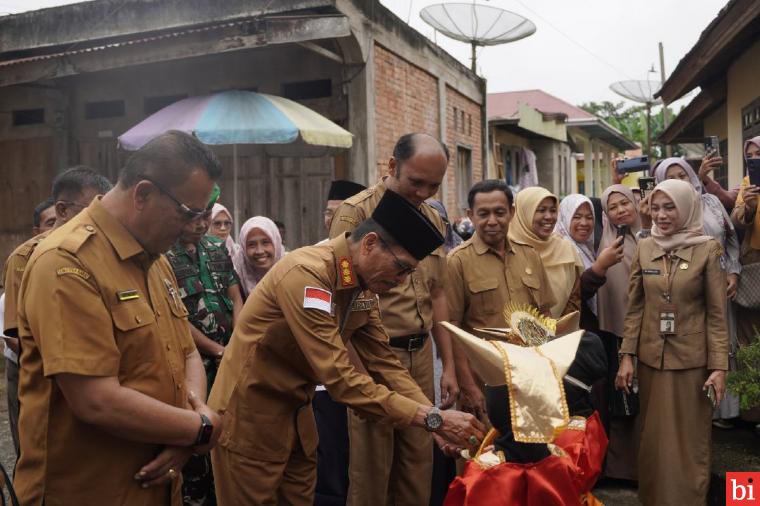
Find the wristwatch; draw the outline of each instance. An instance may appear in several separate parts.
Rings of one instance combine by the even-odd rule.
[[[211,422],[206,415],[200,414],[201,421],[201,425],[197,436],[195,441],[194,446],[202,446],[207,444],[210,442],[213,431],[213,426]]]
[[[441,411],[436,407],[432,407],[426,415],[424,421],[426,431],[435,431],[439,429],[443,424],[443,419],[441,415]]]

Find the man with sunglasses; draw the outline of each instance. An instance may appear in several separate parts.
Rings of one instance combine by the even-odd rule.
[[[453,406],[459,391],[456,378],[450,338],[439,322],[449,320],[445,289],[446,257],[443,248],[439,247],[420,263],[418,268],[402,283],[380,296],[382,323],[390,338],[390,344],[399,360],[403,364],[431,402],[435,399],[433,350],[429,335],[433,337],[442,360],[443,372],[440,383],[442,408]],[[382,504],[428,504],[433,468],[433,441],[424,431],[417,428],[396,428],[360,418],[353,413],[349,417],[350,450],[349,467],[349,505],[356,506]],[[417,133],[403,135],[397,142],[388,165],[388,175],[375,185],[347,200],[338,208],[332,221],[330,236],[335,237],[352,230],[372,213],[386,192],[390,189],[402,196],[429,219],[441,234],[445,234],[445,228],[439,214],[425,201],[437,193],[446,172],[449,156],[447,147],[431,135]]]
[[[96,195],[105,193],[111,189],[112,185],[107,179],[88,167],[79,166],[68,169],[56,176],[52,184],[52,206],[55,218],[53,226],[36,235],[16,248],[7,259],[4,268],[2,279],[5,291],[4,326],[6,349],[5,353],[6,359],[7,391],[11,432],[17,457],[20,453],[18,435],[18,373],[18,355],[19,351],[17,310],[19,287],[28,262],[37,245],[55,229],[68,221],[75,216],[94,199]]]
[[[473,416],[455,411],[438,411],[395,357],[381,323],[377,296],[404,282],[420,261],[440,246],[444,239],[428,219],[396,193],[388,190],[372,215],[351,234],[343,234],[322,245],[301,248],[283,257],[263,278],[245,304],[224,356],[208,404],[223,414],[225,430],[212,454],[218,503],[222,506],[249,504],[281,504],[312,506],[315,494],[317,437],[311,402],[317,384],[323,384],[333,399],[371,419],[399,426],[416,426],[463,446],[472,446],[483,437],[483,426]],[[351,343],[368,374],[358,371],[350,360],[346,344]]]
[[[182,303],[171,266],[162,254],[172,246],[186,222],[203,214],[221,167],[212,152],[189,134],[172,131],[155,138],[129,157],[116,186],[42,241],[31,256],[19,290],[18,331],[21,342],[20,401],[20,442],[22,450],[13,481],[21,504],[36,506],[43,504],[181,505],[180,471],[191,454],[207,451],[221,432],[221,419],[205,405],[206,381],[201,360],[190,333],[186,309]],[[88,203],[72,199],[67,205]]]

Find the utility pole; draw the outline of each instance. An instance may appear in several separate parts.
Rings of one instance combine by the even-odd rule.
[[[661,81],[664,85],[666,79],[664,59],[664,54],[663,43],[659,41],[660,72],[661,70]],[[667,128],[670,122],[669,111],[666,103],[663,102],[663,130]],[[671,149],[670,145],[664,145],[666,158],[671,156]]]

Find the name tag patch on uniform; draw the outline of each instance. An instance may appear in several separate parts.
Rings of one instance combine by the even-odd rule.
[[[132,289],[130,290],[123,290],[117,292],[117,297],[119,301],[126,301],[131,300],[138,299],[140,296],[137,290]]]
[[[661,273],[660,269],[645,269],[642,271],[644,275],[660,275]]]
[[[56,270],[57,276],[69,275],[73,275],[78,276],[86,280],[87,280],[92,276],[87,272],[79,268],[75,267],[62,267]]]
[[[326,290],[319,288],[306,286],[304,292],[304,297],[303,308],[308,308],[320,310],[330,314],[332,305],[332,293]]]
[[[358,299],[353,302],[351,306],[350,311],[369,311],[376,307],[378,303],[376,298],[371,298],[369,299]]]

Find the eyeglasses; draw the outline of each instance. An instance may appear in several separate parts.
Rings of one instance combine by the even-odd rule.
[[[205,209],[201,210],[193,209],[181,202],[160,184],[151,178],[143,175],[140,178],[148,181],[156,187],[162,193],[171,199],[175,203],[176,203],[180,212],[185,220],[191,221],[200,217],[209,212],[211,210]]]
[[[394,258],[394,262],[396,266],[399,270],[399,275],[407,275],[413,273],[416,269],[416,267],[413,267],[407,263],[400,260],[390,247],[386,241],[378,234],[378,238],[384,246],[386,250],[388,250]]]
[[[226,220],[224,221],[213,221],[212,224],[215,227],[222,229],[231,228],[232,226],[232,221]]]

